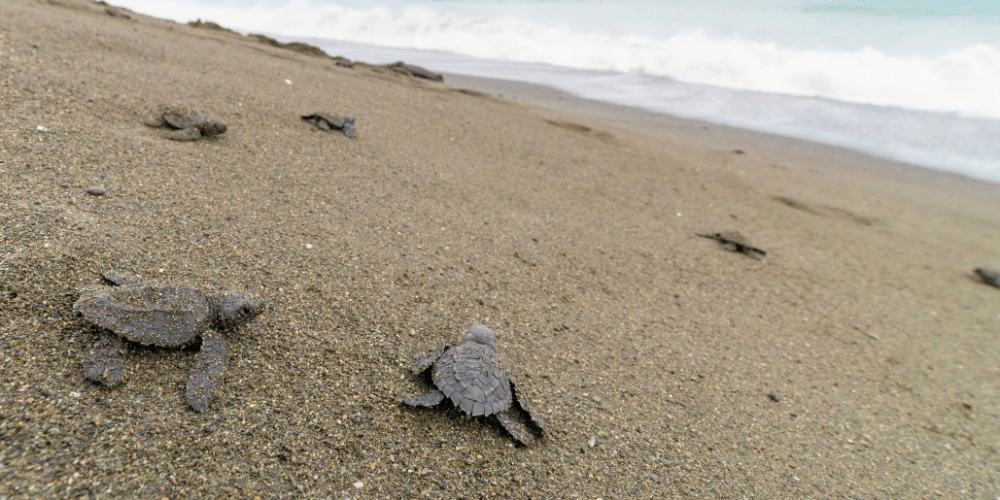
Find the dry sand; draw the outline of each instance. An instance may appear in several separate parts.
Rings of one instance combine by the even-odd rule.
[[[0,7],[0,498],[880,498],[998,498],[1000,486],[1000,292],[969,277],[973,266],[1000,267],[1000,187],[831,147],[577,100],[560,111],[521,103],[539,89],[524,85],[500,98],[269,46],[233,34],[132,15],[130,21],[109,16],[101,5],[75,0],[7,0]],[[203,415],[187,407],[183,389],[197,349],[127,348],[124,385],[110,389],[85,381],[79,361],[98,335],[71,315],[75,287],[96,282],[104,269],[213,290],[251,291],[272,305],[256,322],[228,336],[232,353],[219,397]],[[481,321],[499,331],[499,354],[550,427],[547,440],[517,448],[499,426],[446,408],[412,409],[398,401],[428,388],[408,369],[413,360]],[[175,143],[141,122],[146,112],[162,103],[185,104],[229,124],[229,131],[217,139]],[[357,138],[317,131],[298,117],[318,110],[357,117]],[[729,251],[694,233],[738,230],[769,254],[759,261]],[[99,198],[83,192],[92,185],[107,191]]]

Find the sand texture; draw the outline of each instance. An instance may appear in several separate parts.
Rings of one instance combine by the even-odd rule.
[[[512,91],[463,90],[446,75],[444,84],[264,43],[223,30],[187,26],[130,13],[127,20],[84,0],[5,0],[0,9],[0,498],[550,498],[581,499],[708,498],[998,498],[1000,483],[1000,290],[975,280],[974,267],[1000,268],[1000,187],[831,147],[569,98],[531,105],[557,94],[524,84]],[[211,292],[247,292],[268,301],[267,311],[224,337],[229,351],[216,397],[202,414],[190,409],[184,392],[200,346],[172,350],[125,342],[121,385],[108,388],[87,380],[82,362],[103,334],[71,314],[78,287],[99,283],[105,270]],[[414,361],[481,322],[498,332],[497,355],[549,429],[547,438],[520,448],[494,419],[466,419],[455,407],[411,408],[401,398],[428,393],[431,385],[410,371]],[[227,125],[225,134],[179,142],[143,121],[161,105],[184,106]],[[355,137],[320,129],[300,117],[318,112],[355,118]],[[767,255],[752,259],[698,235],[737,232]]]

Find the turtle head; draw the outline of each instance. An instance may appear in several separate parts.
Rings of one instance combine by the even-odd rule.
[[[226,292],[216,297],[215,302],[216,318],[221,327],[232,327],[250,321],[262,312],[265,308],[266,304],[263,299],[254,298],[248,295]]]
[[[464,342],[471,342],[481,344],[495,349],[497,336],[495,332],[484,325],[478,324],[471,326],[464,336]]]
[[[227,131],[227,126],[221,122],[205,120],[197,125],[197,127],[203,136],[210,137],[222,134]]]

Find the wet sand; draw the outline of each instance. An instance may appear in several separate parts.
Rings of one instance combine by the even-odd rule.
[[[114,18],[92,2],[14,0],[0,4],[0,450],[0,498],[997,498],[1000,483],[1000,291],[972,279],[975,266],[1000,267],[1000,186],[822,145],[735,129],[576,100],[570,108],[545,103],[528,84],[503,92],[448,76],[444,85],[271,46],[231,33],[143,17]],[[122,385],[108,389],[85,380],[81,361],[99,335],[71,314],[76,287],[97,282],[106,269],[208,290],[253,292],[271,305],[254,323],[224,335],[231,349],[219,396],[203,414],[189,409],[183,392],[198,346],[178,350],[128,345]],[[426,392],[428,385],[409,370],[413,360],[446,342],[456,343],[473,322],[497,330],[499,356],[550,428],[546,440],[521,448],[492,420],[466,420],[454,408],[415,409],[399,404],[402,397]],[[164,103],[187,105],[229,125],[224,136],[178,143],[142,123],[148,111]],[[356,138],[319,130],[299,118],[317,111],[356,117]],[[755,260],[695,234],[738,230],[768,255]]]

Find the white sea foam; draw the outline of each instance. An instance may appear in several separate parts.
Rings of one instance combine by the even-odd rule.
[[[666,77],[685,82],[791,95],[823,97],[843,101],[1000,118],[1000,47],[985,42],[931,56],[891,55],[871,46],[853,50],[826,50],[784,47],[772,42],[752,41],[736,35],[709,34],[702,30],[683,30],[663,38],[634,34],[611,34],[578,31],[564,26],[546,25],[520,17],[484,17],[441,12],[423,6],[350,8],[335,3],[294,0],[280,5],[258,4],[248,8],[229,4],[184,0],[177,2],[127,0],[123,3],[144,12],[185,21],[197,17],[215,20],[236,29],[290,36],[308,36],[394,47],[443,51],[483,58],[546,64],[581,69],[638,73]]]

